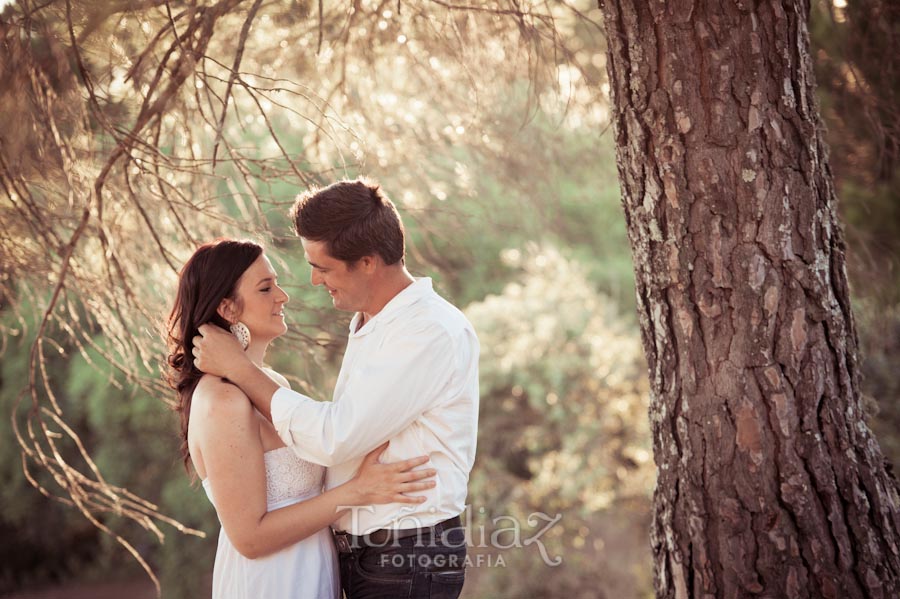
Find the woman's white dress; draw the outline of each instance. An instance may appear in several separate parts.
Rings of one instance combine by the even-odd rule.
[[[336,599],[340,592],[336,554],[330,529],[326,527],[315,534],[274,554],[251,560],[241,555],[232,544],[223,528],[220,532],[214,567],[212,595],[214,599]],[[288,446],[267,452],[264,456],[266,472],[268,512],[317,496],[323,487],[324,467],[299,459]],[[216,505],[207,478],[201,482],[211,502]]]

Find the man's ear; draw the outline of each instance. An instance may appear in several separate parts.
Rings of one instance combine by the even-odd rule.
[[[237,312],[234,300],[225,297],[220,303],[216,311],[223,319],[230,323],[235,323],[237,320]]]
[[[364,273],[368,274],[372,274],[376,269],[379,263],[379,256],[364,256],[358,260],[358,264],[362,269]]]

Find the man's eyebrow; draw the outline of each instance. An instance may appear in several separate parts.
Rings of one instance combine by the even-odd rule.
[[[307,260],[307,261],[311,266],[315,268],[324,269],[324,267],[319,265],[312,261],[308,259]]]

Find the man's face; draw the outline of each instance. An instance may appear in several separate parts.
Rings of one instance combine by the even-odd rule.
[[[323,285],[331,296],[335,308],[342,311],[365,312],[370,296],[370,287],[369,278],[364,269],[359,267],[351,269],[346,262],[333,257],[328,253],[325,242],[301,238],[307,260],[312,267],[311,276],[311,283],[315,286]]]

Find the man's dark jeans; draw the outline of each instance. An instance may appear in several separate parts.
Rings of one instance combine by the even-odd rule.
[[[347,599],[456,599],[463,588],[465,574],[466,548],[465,528],[457,527],[437,531],[425,530],[418,535],[388,541],[382,546],[364,546],[355,548],[349,553],[340,553],[341,583]]]

